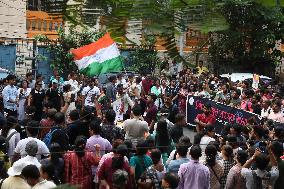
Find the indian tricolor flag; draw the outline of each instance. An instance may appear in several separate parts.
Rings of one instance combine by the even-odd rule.
[[[74,55],[74,60],[80,72],[91,77],[96,76],[102,73],[107,73],[113,71],[119,71],[123,69],[122,61],[121,59],[119,50],[115,42],[111,38],[109,33],[105,35],[97,41],[88,45],[75,49],[70,52]]]

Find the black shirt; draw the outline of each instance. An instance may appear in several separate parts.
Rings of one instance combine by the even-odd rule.
[[[178,143],[179,139],[183,136],[183,130],[182,126],[174,125],[170,131],[170,135],[174,143]]]
[[[51,143],[58,143],[64,151],[70,150],[69,149],[69,145],[68,136],[66,132],[67,131],[64,131],[60,126],[56,126],[52,128],[51,127],[51,132],[53,132],[51,139]],[[57,131],[54,131],[55,130]]]
[[[36,107],[37,108],[42,108],[43,104],[43,101],[45,97],[45,94],[44,90],[37,90],[34,88],[33,90],[32,88],[30,95],[31,93],[32,99],[31,105]]]
[[[51,89],[48,89],[46,93],[46,97],[48,97],[48,102],[52,103],[55,109],[57,109],[57,111],[60,111],[61,105],[61,101],[63,96],[62,91],[61,93],[58,89],[54,89],[56,90],[49,88]]]

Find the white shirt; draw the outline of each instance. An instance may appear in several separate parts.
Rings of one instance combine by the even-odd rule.
[[[40,160],[41,160],[41,155],[48,156],[49,154],[49,150],[44,142],[36,138],[30,137],[23,139],[19,141],[15,149],[15,153],[19,153],[20,154],[22,158],[26,156],[27,154],[25,150],[26,144],[30,141],[35,140],[37,142],[38,146],[37,159]]]
[[[245,178],[246,182],[246,188],[248,189],[252,189],[254,184],[254,180],[252,170],[247,168],[242,168],[241,173],[241,175]],[[277,167],[278,166],[273,166],[269,172],[270,172],[271,176],[268,182],[263,183],[263,184],[272,186],[273,189],[274,187],[275,182],[279,176],[279,171]],[[255,172],[258,177],[263,178],[268,172],[257,169]],[[262,181],[264,181],[263,179]]]
[[[85,101],[84,105],[87,106],[95,107],[95,106],[94,102],[92,98],[94,97],[92,96],[98,97],[100,95],[100,91],[98,87],[95,86],[92,88],[89,86],[85,87],[84,86],[82,93],[83,96],[85,96]]]
[[[30,165],[34,165],[40,169],[41,165],[41,164],[36,157],[31,156],[27,155],[27,156],[22,158],[15,162],[21,162],[26,163]]]
[[[281,111],[277,112],[279,113],[274,113],[272,110],[268,116],[268,120],[269,119],[273,120],[277,122],[284,123],[284,117]]]
[[[53,182],[45,180],[42,181],[38,183],[34,186],[33,185],[32,189],[51,189],[56,187],[56,186]]]
[[[269,107],[265,110],[266,109],[262,108],[261,113],[261,117],[267,118],[269,115],[273,110]]]
[[[215,139],[206,135],[202,137],[200,143],[200,147],[202,151],[202,158],[201,156],[200,160],[204,160],[206,156],[205,154],[205,150],[207,146],[211,141],[215,141]]]
[[[8,155],[11,159],[14,154],[14,151],[18,142],[20,141],[20,133],[16,132],[18,133],[16,133],[10,138],[9,143]],[[10,129],[7,135],[7,137],[8,137],[17,130],[13,129]]]
[[[69,84],[71,86],[71,90],[77,93],[79,90],[79,85],[77,81],[75,80],[69,79],[69,81],[67,81],[63,84],[65,85]]]

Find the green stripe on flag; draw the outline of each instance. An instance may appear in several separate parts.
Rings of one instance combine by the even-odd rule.
[[[101,63],[95,62],[91,64],[87,67],[81,70],[80,69],[80,74],[81,73],[90,77],[92,77],[97,76],[101,74],[110,72],[115,71],[121,71],[123,68],[122,61],[120,56],[117,57],[112,59],[110,59],[106,61]]]

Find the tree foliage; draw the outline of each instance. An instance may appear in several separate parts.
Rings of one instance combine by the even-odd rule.
[[[71,28],[69,33],[68,34],[61,29],[58,31],[59,37],[57,43],[50,43],[47,47],[51,54],[51,68],[56,68],[60,71],[66,73],[73,71],[77,72],[78,68],[75,64],[73,60],[73,56],[70,52],[71,49],[74,49],[91,43],[98,40],[100,38],[106,33],[104,32],[97,32],[90,30],[77,31]],[[43,36],[37,36],[35,39],[39,42],[48,42],[47,38]]]
[[[269,74],[267,71],[274,69],[274,63],[278,61],[283,55],[279,49],[275,48],[276,41],[283,39],[284,29],[284,19],[283,10],[278,7],[268,7],[253,1],[246,1],[230,0],[225,3],[220,11],[229,25],[228,29],[214,33],[216,34],[211,38],[209,52],[212,62],[217,63],[214,65],[242,65],[243,70],[238,71],[255,71]]]

